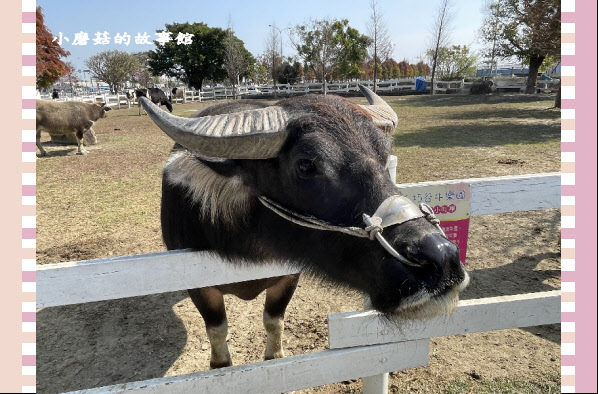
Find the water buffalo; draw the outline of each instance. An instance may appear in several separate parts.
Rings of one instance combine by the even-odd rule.
[[[147,89],[135,89],[135,95],[138,101],[139,115],[141,115],[141,105],[139,101],[140,97],[144,97],[148,98],[155,104],[165,105],[169,111],[172,112],[173,108],[170,100],[162,90],[158,88],[151,88]]]
[[[339,284],[359,290],[369,297],[372,307],[392,318],[433,316],[451,309],[456,303],[459,291],[467,285],[468,276],[459,260],[458,248],[445,237],[429,207],[419,206],[402,196],[390,177],[387,168],[391,147],[389,135],[396,128],[397,116],[387,103],[368,89],[361,87],[371,105],[360,106],[337,96],[307,95],[283,100],[269,107],[259,103],[228,103],[211,106],[191,118],[176,117],[158,109],[144,98],[141,103],[154,122],[176,142],[163,170],[161,216],[163,240],[169,250],[186,248],[215,251],[233,264],[257,264],[273,260],[286,262]],[[265,359],[284,357],[281,341],[284,313],[297,285],[298,274],[228,285],[187,290],[204,319],[211,344],[210,366],[214,368],[232,365],[226,342],[227,324],[223,294],[233,294],[243,299],[250,299],[267,290],[263,320],[267,335]]]
[[[48,155],[41,143],[41,131],[45,131],[52,135],[62,135],[74,133],[77,140],[77,154],[85,154],[86,152],[82,147],[81,141],[84,134],[89,133],[93,124],[99,119],[106,117],[106,111],[110,110],[110,107],[105,107],[104,103],[100,104],[93,104],[74,101],[62,102],[57,102],[49,100],[36,100],[36,144],[39,149],[42,157]]]

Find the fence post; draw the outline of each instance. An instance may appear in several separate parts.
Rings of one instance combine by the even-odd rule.
[[[383,373],[383,374],[365,377],[362,378],[362,394],[388,394],[388,387],[389,373]],[[364,298],[364,310],[373,310],[370,298],[366,295]],[[391,155],[390,157],[397,157]],[[389,168],[390,171],[390,165]]]
[[[363,394],[388,394],[389,374],[384,372],[384,374],[376,375],[362,378],[362,390]],[[397,156],[391,154],[388,158],[388,169],[392,182],[396,184],[396,178]],[[369,297],[366,296],[364,303],[364,310],[372,309]]]
[[[389,374],[385,372],[384,374],[367,377],[362,378],[362,390],[363,394],[388,394],[388,390]]]
[[[391,179],[394,184],[396,184],[396,175],[397,161],[397,156],[393,155],[389,155],[388,162],[388,169],[390,176]]]

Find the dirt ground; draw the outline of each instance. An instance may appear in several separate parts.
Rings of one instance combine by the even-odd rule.
[[[148,118],[136,116],[137,109],[112,111],[94,127],[100,144],[90,147],[88,156],[73,156],[74,147],[47,146],[52,158],[38,158],[38,264],[42,264],[164,250],[160,237],[158,217],[159,171],[171,143],[157,131],[147,132]],[[184,291],[80,305],[41,309],[37,314],[37,388],[40,393],[55,393],[202,371],[209,368],[209,344],[202,319]],[[390,392],[548,392],[560,389],[560,325],[545,326],[436,338],[431,341],[429,366],[391,373]],[[472,280],[461,299],[470,299],[560,289],[560,210],[547,210],[521,213],[481,216],[471,218],[467,264]],[[327,348],[327,314],[362,309],[362,295],[338,289],[310,278],[302,278],[288,309],[284,337],[286,355],[320,351]],[[229,318],[229,348],[235,365],[261,361],[265,347],[265,334],[262,324],[263,294],[249,303],[227,296],[227,311]],[[149,204],[141,214],[126,204],[130,197],[123,193],[119,205],[140,217],[115,230],[121,223],[107,213],[103,205],[88,198],[70,198],[71,194],[84,195],[79,189],[83,178],[97,182],[105,177],[111,182],[117,178],[127,186],[127,177],[137,173],[138,166],[150,180],[146,186],[149,202],[133,197],[132,205]],[[348,393],[361,391],[360,379],[298,391],[302,393]],[[126,136],[145,140],[148,144],[142,152],[128,152]],[[62,184],[66,197],[62,202],[53,196],[56,183]],[[182,115],[202,105],[187,104],[176,109]],[[104,199],[112,198],[113,192],[98,185]]]

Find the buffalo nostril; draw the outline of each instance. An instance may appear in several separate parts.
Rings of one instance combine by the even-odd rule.
[[[456,245],[438,233],[432,233],[430,234],[426,234],[421,240],[417,242],[408,249],[411,258],[423,266],[430,264],[437,266],[440,266],[452,262],[459,262],[459,251]]]

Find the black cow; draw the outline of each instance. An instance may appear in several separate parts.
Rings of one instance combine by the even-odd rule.
[[[209,107],[193,118],[180,118],[159,110],[143,97],[141,103],[154,122],[176,142],[163,171],[161,222],[164,242],[169,250],[188,248],[214,251],[234,264],[260,264],[271,261],[285,262],[366,294],[374,308],[392,318],[433,316],[450,310],[457,304],[458,294],[468,283],[468,276],[459,260],[458,247],[446,238],[429,206],[416,204],[401,195],[387,172],[388,157],[392,153],[390,135],[397,125],[397,116],[387,103],[368,89],[360,86],[371,105],[360,106],[338,96],[308,95],[287,99],[269,107],[259,103],[225,103]],[[214,368],[232,365],[226,341],[227,325],[223,294],[233,294],[250,300],[266,289],[266,297],[263,321],[267,332],[266,359],[284,357],[281,341],[284,313],[297,285],[298,275],[189,290],[191,298],[204,319],[212,349],[210,366]]]
[[[162,90],[158,88],[151,88],[147,89],[136,89],[135,94],[138,102],[139,110],[139,115],[141,115],[141,105],[139,101],[139,97],[148,97],[148,93],[150,99],[154,104],[165,105],[170,112],[172,112],[173,108],[172,104],[170,100]]]

